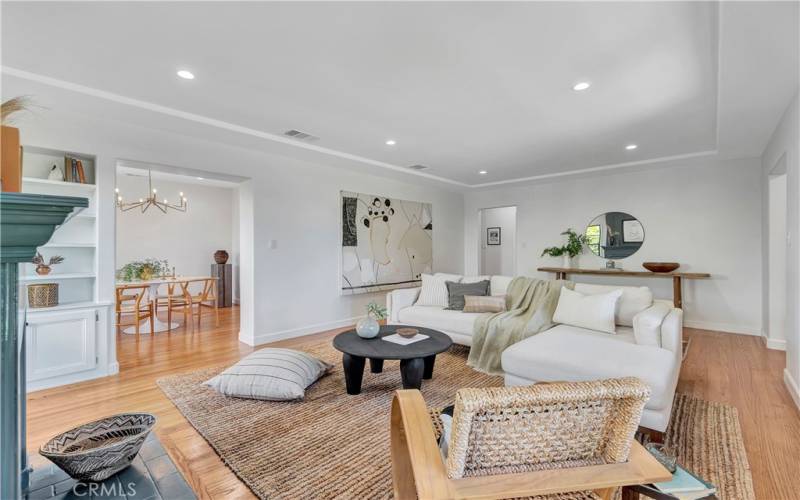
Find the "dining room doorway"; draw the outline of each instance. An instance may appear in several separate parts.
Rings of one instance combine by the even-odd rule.
[[[239,187],[244,178],[120,159],[116,167],[115,296],[114,324],[120,370],[158,361],[164,353],[195,355],[211,347],[238,343],[240,289],[239,284],[240,240]]]

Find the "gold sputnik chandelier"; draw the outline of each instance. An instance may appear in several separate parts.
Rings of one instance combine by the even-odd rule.
[[[123,198],[119,191],[119,187],[115,189],[117,197],[116,204],[121,211],[126,211],[137,208],[141,208],[142,213],[152,206],[156,207],[164,213],[171,209],[182,212],[186,212],[188,205],[187,199],[182,191],[179,194],[179,204],[170,204],[166,198],[159,201],[157,198],[157,189],[153,188],[151,171],[148,169],[148,179],[149,189],[147,198],[139,198],[138,201],[130,202],[124,202]]]

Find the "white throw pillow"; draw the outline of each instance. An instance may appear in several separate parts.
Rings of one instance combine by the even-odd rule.
[[[459,283],[461,282],[463,278],[462,275],[453,274],[445,273],[435,273],[434,275],[435,277],[443,279],[445,281],[449,281]]]
[[[653,305],[653,293],[648,287],[620,286],[579,283],[575,285],[574,290],[587,295],[601,294],[616,290],[622,290],[622,294],[617,304],[617,309],[615,317],[616,324],[624,326],[633,326],[633,319],[637,314]]]
[[[478,282],[490,280],[490,276],[486,275],[482,276],[465,276],[461,279],[460,283],[476,283]]]
[[[306,388],[330,370],[332,366],[303,352],[290,349],[274,348],[265,348],[252,353],[218,375],[204,383],[226,396],[252,399],[280,401],[302,399]]]
[[[422,285],[419,296],[415,305],[424,306],[435,306],[448,307],[448,293],[446,281],[455,281],[447,278],[454,275],[436,275],[422,274]],[[460,276],[456,277],[460,280]]]
[[[553,320],[557,323],[609,333],[615,333],[615,316],[616,304],[622,293],[621,289],[602,294],[587,295],[562,287]]]
[[[495,296],[507,295],[507,289],[514,277],[506,276],[496,275],[491,277],[490,282],[490,295]]]

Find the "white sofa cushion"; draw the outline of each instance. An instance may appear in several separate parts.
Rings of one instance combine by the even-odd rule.
[[[586,295],[563,286],[560,291],[559,300],[553,316],[553,322],[610,333],[615,333],[615,318],[616,304],[622,293],[621,289],[602,294]]]
[[[458,282],[461,276],[456,276],[454,280],[447,277],[452,275],[436,275],[422,274],[422,284],[419,296],[416,303],[417,305],[426,306],[436,306],[447,307],[448,303],[448,293],[446,281],[451,281]]]
[[[490,282],[490,295],[495,296],[507,295],[507,289],[509,285],[514,278],[510,276],[505,276],[497,275],[491,277]]]
[[[661,334],[661,326],[665,318],[672,309],[668,304],[659,301],[654,303],[652,306],[640,312],[633,318],[634,332],[636,343],[640,345],[646,345],[658,347],[662,347]]]
[[[618,301],[615,319],[616,325],[633,326],[633,319],[636,314],[650,307],[653,303],[653,295],[651,290],[647,287],[619,286],[576,283],[574,290],[587,295],[608,293],[617,290],[622,290],[622,295]]]
[[[631,376],[641,378],[651,389],[651,396],[645,407],[654,410],[662,409],[672,401],[676,371],[679,367],[679,360],[668,350],[637,345],[613,336],[565,325],[557,325],[556,327],[512,345],[503,352],[501,358],[503,370],[507,373],[534,382],[573,381],[584,381]]]
[[[449,310],[439,307],[414,305],[414,306],[403,309],[398,312],[398,318],[400,323],[413,326],[421,326],[447,332],[456,333],[469,336],[473,336],[473,331],[474,323],[481,313],[466,313],[461,311]]]

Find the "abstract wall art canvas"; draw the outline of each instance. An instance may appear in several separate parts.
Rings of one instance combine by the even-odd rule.
[[[375,195],[341,191],[341,224],[342,266],[341,290],[344,295],[357,294],[413,286],[421,280],[421,273],[431,273],[433,256],[432,221],[432,204],[402,200]]]

